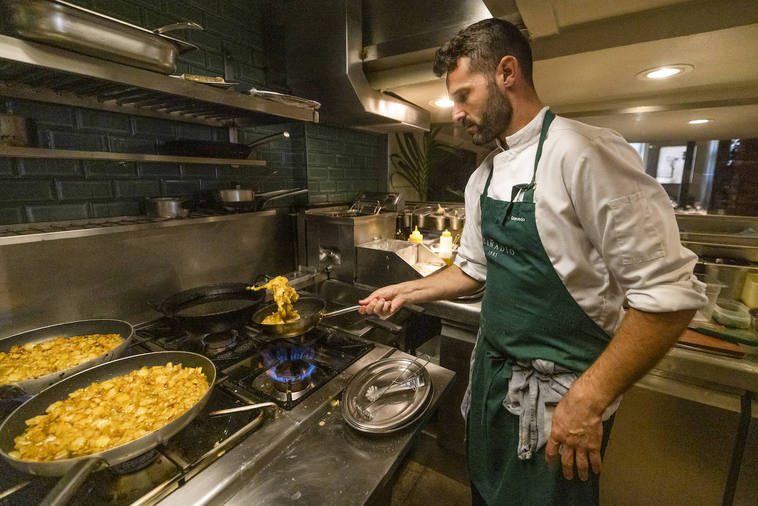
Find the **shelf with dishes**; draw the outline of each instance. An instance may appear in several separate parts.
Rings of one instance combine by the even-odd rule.
[[[315,102],[311,108],[303,98],[296,104],[282,100],[283,95],[255,91],[249,94],[186,79],[177,79],[164,74],[78,53],[61,48],[0,34],[0,96],[12,97],[136,115],[219,126],[243,126],[277,121],[284,118],[318,123],[319,115]]]

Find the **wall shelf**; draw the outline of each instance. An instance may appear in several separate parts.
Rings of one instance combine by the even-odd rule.
[[[316,109],[296,107],[256,97],[229,89],[220,89],[204,84],[172,78],[166,75],[4,35],[0,35],[0,95],[5,96],[116,112],[217,126],[245,126],[289,119],[318,122],[319,114]]]
[[[266,161],[262,160],[215,158],[176,156],[133,153],[121,153],[55,149],[23,147],[0,146],[0,157],[26,158],[66,159],[89,160],[105,160],[120,161],[185,163],[194,164],[208,164],[242,166],[266,166]]]

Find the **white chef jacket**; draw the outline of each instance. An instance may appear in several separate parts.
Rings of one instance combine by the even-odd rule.
[[[698,257],[680,244],[677,223],[667,194],[655,179],[645,174],[638,153],[616,132],[556,116],[548,130],[536,176],[535,211],[537,229],[544,248],[560,279],[581,308],[610,335],[614,334],[622,318],[622,306],[625,296],[630,307],[646,312],[666,312],[698,308],[706,303],[705,286],[694,277],[693,269]],[[479,281],[486,281],[486,263],[482,241],[480,199],[490,170],[495,167],[487,196],[509,202],[513,185],[530,182],[546,106],[524,127],[506,139],[507,146],[494,150],[470,177],[465,190],[466,221],[455,262],[466,274]]]

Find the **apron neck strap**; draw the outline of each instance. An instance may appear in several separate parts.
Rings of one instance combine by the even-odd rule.
[[[535,181],[537,167],[542,153],[543,144],[547,134],[550,125],[555,117],[555,114],[549,109],[548,109],[543,119],[541,131],[537,150],[535,158],[534,168],[531,182],[528,186],[533,186]],[[486,196],[489,188],[494,170],[494,162],[485,184],[483,191],[483,195]]]
[[[545,114],[543,121],[538,145],[537,150],[535,157],[534,168],[531,183],[534,186],[538,164],[541,157],[544,141],[547,135],[548,130],[550,125],[555,118],[555,114],[549,109],[548,109]]]

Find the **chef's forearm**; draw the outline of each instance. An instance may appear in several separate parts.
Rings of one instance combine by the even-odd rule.
[[[580,376],[571,389],[571,394],[591,404],[593,411],[601,413],[605,408],[643,376],[659,361],[676,341],[694,315],[694,310],[687,310],[665,313],[651,313],[630,309],[626,314],[620,327],[605,350],[585,373]]]
[[[452,265],[425,278],[399,284],[403,294],[408,301],[414,303],[419,303],[437,300],[446,300],[469,294],[481,288],[482,283],[467,275],[457,265]]]

